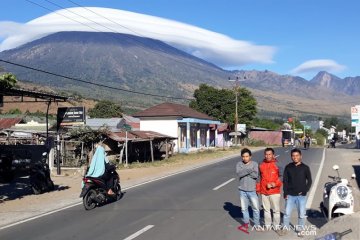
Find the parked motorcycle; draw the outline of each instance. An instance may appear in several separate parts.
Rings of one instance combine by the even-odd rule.
[[[86,176],[84,176],[83,181],[84,184],[80,195],[83,199],[83,204],[85,209],[88,210],[94,209],[97,205],[98,206],[105,204],[109,202],[120,200],[122,196],[122,193],[120,183],[120,178],[116,170],[115,166],[113,166],[107,170],[111,176],[112,182],[112,191],[116,194],[110,195],[108,193],[107,186],[105,180],[101,178],[97,178]]]
[[[337,216],[343,215],[350,214],[354,212],[354,199],[352,193],[352,188],[347,179],[340,177],[339,170],[339,166],[334,164],[333,169],[337,172],[337,176],[329,176],[333,181],[325,183],[323,193],[323,197],[322,208],[327,216],[329,220]],[[355,174],[353,174],[351,178],[355,179]]]
[[[341,240],[343,236],[348,235],[346,234],[352,233],[352,229],[349,229],[343,232],[334,232],[321,237],[316,238],[315,240]]]
[[[30,170],[30,182],[33,191],[35,195],[54,190],[54,184],[50,176],[50,171],[49,167],[47,163],[47,152],[44,152],[40,161],[38,161],[32,164]]]

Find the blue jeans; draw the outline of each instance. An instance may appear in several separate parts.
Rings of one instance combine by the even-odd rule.
[[[298,228],[302,228],[297,231],[305,229],[304,228],[306,216],[306,196],[294,196],[288,195],[288,197],[285,204],[285,212],[283,220],[283,223],[286,230],[290,230],[290,225],[289,220],[290,222],[291,213],[294,207],[295,206],[296,206],[298,214]]]
[[[243,220],[244,224],[249,224],[249,213],[248,209],[249,205],[249,200],[252,207],[253,215],[253,221],[255,226],[259,226],[260,224],[260,219],[259,202],[258,197],[255,191],[245,191],[239,190],[240,194],[240,199],[241,209],[243,217]]]

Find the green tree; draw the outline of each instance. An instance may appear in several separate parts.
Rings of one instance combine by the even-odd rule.
[[[329,129],[332,127],[330,126],[335,126],[337,131],[347,130],[345,131],[349,132],[351,131],[351,124],[343,119],[339,119],[336,117],[332,117],[324,120],[324,127]]]
[[[328,137],[328,132],[324,129],[318,129],[316,132],[316,134],[319,134],[326,138]]]
[[[218,89],[213,87],[206,84],[201,84],[198,89],[195,90],[194,95],[195,99],[190,102],[189,106],[196,110],[204,113],[221,121],[229,123],[233,126],[235,118],[235,92],[231,90],[227,89]],[[257,103],[255,99],[252,95],[250,91],[244,88],[237,88],[238,96],[238,123],[241,123],[249,125],[251,124],[257,112],[256,107]]]
[[[324,120],[324,127],[329,129],[332,127],[330,126],[334,126],[336,127],[338,125],[339,121],[337,117],[330,117],[332,118],[328,118]]]
[[[253,124],[254,126],[268,129],[273,130],[278,130],[280,129],[282,125],[282,121],[280,119],[280,121],[268,119],[265,119],[255,118],[253,122]]]
[[[89,126],[85,126],[83,127],[75,128],[69,131],[70,138],[75,139],[79,141],[84,142],[84,144],[87,149],[91,149],[91,145],[100,141],[103,140],[103,136],[105,136],[109,133],[109,129],[106,127],[102,127],[97,130],[92,130]]]
[[[15,75],[10,73],[6,73],[0,76],[0,88],[12,88],[16,86],[17,80]]]
[[[95,104],[94,108],[93,108],[88,111],[89,116],[92,118],[105,118],[118,117],[122,117],[122,111],[121,106],[118,105],[110,101],[106,100],[102,100]]]

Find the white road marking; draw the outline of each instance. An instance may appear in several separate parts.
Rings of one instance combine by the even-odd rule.
[[[215,191],[219,189],[229,183],[233,181],[234,179],[235,181],[235,178],[231,178],[231,179],[214,188],[212,189]]]
[[[194,170],[200,168],[208,166],[222,162],[235,157],[238,155],[232,155],[227,157],[226,157],[219,160],[215,160],[215,161],[209,163],[205,163],[198,166],[191,167],[191,168],[179,171],[166,175],[162,177],[156,178],[148,181],[124,188],[121,190],[126,190],[134,188],[153,182],[173,176],[179,174]],[[13,223],[0,227],[0,231],[1,230],[27,222],[33,220],[64,210],[73,207],[77,206],[82,204],[82,200],[78,200],[80,201],[77,203],[72,204],[68,206],[57,209],[44,213],[25,219],[21,220],[17,222]]]
[[[62,208],[47,212],[39,215],[22,220],[19,221],[2,227],[0,227],[0,230],[2,230],[19,224],[33,220],[38,218],[52,214],[69,208],[82,204],[82,202],[80,202]]]
[[[323,167],[325,158],[325,149],[324,147],[323,152],[322,159],[320,164],[319,169],[316,176],[315,181],[314,181],[310,192],[308,198],[306,205],[306,209],[310,209],[312,204],[313,199],[317,188]]]
[[[133,234],[123,240],[131,240],[137,237],[147,231],[154,227],[154,225],[149,225],[147,226]]]

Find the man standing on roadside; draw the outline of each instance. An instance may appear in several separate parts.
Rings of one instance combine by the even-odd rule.
[[[261,194],[262,204],[264,211],[264,219],[265,227],[269,230],[271,227],[272,220],[271,217],[271,208],[273,211],[274,220],[273,218],[273,224],[275,231],[280,230],[280,194],[282,183],[280,179],[281,173],[280,169],[277,165],[277,161],[274,155],[274,148],[266,148],[264,151],[264,158],[263,162],[259,165],[260,177],[260,181],[257,185],[257,192]]]
[[[284,226],[279,235],[285,235],[290,229],[290,218],[293,207],[296,206],[298,213],[298,224],[296,228],[298,233],[298,237],[303,237],[302,232],[304,229],[306,214],[306,194],[310,189],[312,182],[310,168],[302,162],[302,155],[300,149],[293,149],[291,152],[292,163],[289,163],[285,168],[283,176],[283,189],[284,197],[286,201],[285,206],[285,213],[283,221]]]
[[[256,193],[256,182],[258,178],[258,164],[251,160],[252,153],[249,149],[245,148],[241,150],[241,155],[242,161],[238,162],[236,166],[236,172],[239,178],[239,186],[241,210],[242,211],[244,226],[248,227],[250,222],[249,217],[249,213],[248,209],[249,203],[251,204],[253,213],[253,218],[254,226],[256,230],[260,230],[260,217],[259,204],[258,197]]]

